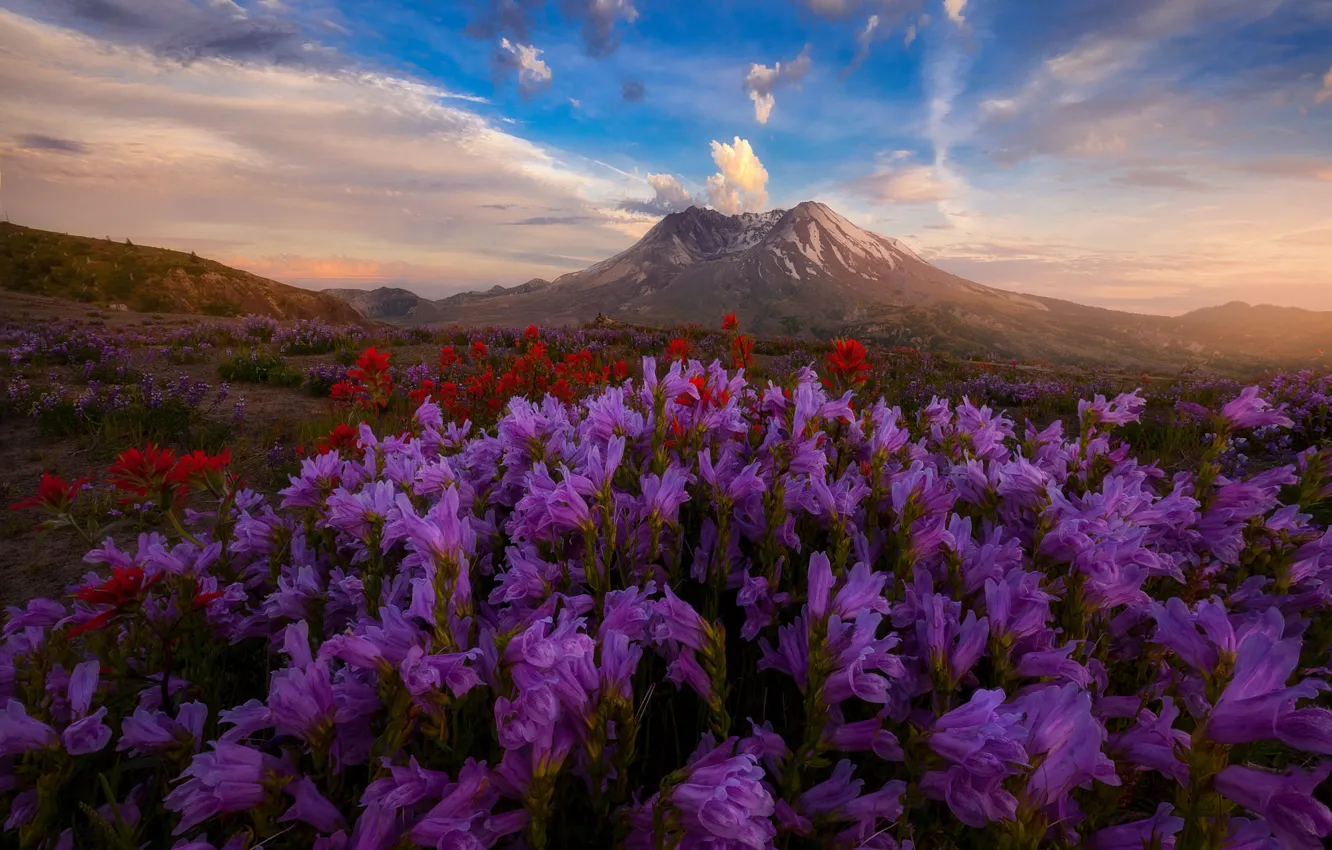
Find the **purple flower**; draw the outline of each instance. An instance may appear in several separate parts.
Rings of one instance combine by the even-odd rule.
[[[736,740],[732,738],[705,752],[710,742],[705,741],[698,756],[685,771],[685,777],[671,791],[666,801],[657,804],[669,806],[679,813],[686,838],[685,846],[705,846],[710,841],[714,846],[747,847],[761,850],[769,846],[775,836],[775,829],[769,819],[775,811],[773,799],[763,784],[764,772],[753,755],[731,756]]]
[[[70,724],[62,733],[62,742],[70,755],[81,755],[99,751],[105,747],[112,737],[112,730],[102,722],[108,710],[104,707],[91,714]]]
[[[1134,726],[1112,738],[1113,750],[1139,769],[1154,770],[1173,778],[1182,785],[1188,784],[1188,769],[1177,754],[1189,748],[1191,739],[1188,733],[1174,728],[1174,722],[1180,717],[1180,710],[1170,697],[1163,697],[1159,716],[1144,708],[1137,710],[1139,699],[1131,696],[1132,711],[1137,711]]]
[[[180,777],[183,781],[163,800],[166,808],[182,817],[173,834],[178,835],[219,813],[243,811],[262,805],[266,798],[265,782],[284,772],[279,760],[245,746],[217,740],[210,751],[196,755]]]
[[[1229,765],[1214,778],[1214,787],[1222,794],[1242,806],[1262,816],[1287,850],[1320,850],[1324,845],[1322,838],[1332,833],[1332,811],[1313,797],[1314,790],[1332,771],[1332,762],[1325,762],[1309,773],[1291,766],[1282,774],[1245,766]]]
[[[441,798],[411,829],[411,839],[418,844],[437,847],[480,848],[493,846],[499,838],[522,829],[527,821],[527,813],[521,810],[496,816],[490,811],[499,797],[493,790],[493,778],[484,764],[469,759],[460,772],[456,782],[449,782],[446,775],[441,777],[446,784],[437,792]]]
[[[1120,784],[1113,762],[1101,750],[1107,736],[1105,730],[1091,714],[1091,695],[1071,682],[1061,687],[1047,687],[1029,691],[1014,702],[1014,707],[1025,714],[1023,725],[1027,730],[1024,747],[1036,766],[1028,778],[1026,796],[1029,801],[1041,807],[1062,803],[1073,788],[1097,781],[1114,787]]]
[[[273,672],[271,677],[268,704],[273,724],[280,733],[297,735],[313,746],[331,729],[337,707],[326,662],[318,662],[305,669],[287,668]]]
[[[208,707],[202,702],[195,701],[182,705],[175,720],[159,710],[151,712],[141,707],[122,722],[122,734],[116,748],[117,752],[129,749],[133,755],[144,755],[182,747],[191,747],[196,753],[202,744],[204,724],[207,718]]]
[[[1236,429],[1258,428],[1268,426],[1292,427],[1293,422],[1283,414],[1281,409],[1273,409],[1267,400],[1259,397],[1260,387],[1250,386],[1241,391],[1240,395],[1223,406],[1219,416]]]
[[[428,655],[420,646],[411,646],[399,668],[402,679],[413,696],[420,697],[445,687],[456,697],[461,697],[472,688],[480,684],[480,677],[466,663],[479,655],[479,649],[463,653]]]
[[[1161,803],[1152,817],[1102,829],[1090,835],[1087,842],[1088,850],[1141,850],[1152,847],[1170,848],[1174,846],[1173,838],[1184,826],[1184,819],[1172,815],[1173,807],[1168,803]]]
[[[989,618],[977,619],[974,612],[968,611],[965,620],[960,620],[960,605],[937,594],[927,593],[919,600],[920,616],[916,623],[919,646],[925,651],[927,664],[943,684],[939,687],[951,690],[967,674],[984,653],[989,633]]]
[[[321,833],[330,833],[345,825],[345,820],[337,808],[322,795],[313,781],[306,777],[298,777],[284,787],[284,793],[293,798],[293,805],[279,818],[279,822],[299,821],[309,824]]]
[[[1001,787],[1002,781],[1027,763],[1028,755],[1021,742],[1027,732],[1019,724],[1021,714],[998,711],[1006,697],[1002,690],[977,690],[966,705],[950,711],[935,721],[929,736],[929,747],[953,765],[944,771],[930,771],[923,776],[922,787],[931,798],[945,800],[955,815],[966,824],[979,827],[992,820],[1011,819],[1016,811],[1016,799]]]
[[[1290,687],[1284,686],[1299,662],[1301,640],[1297,638],[1276,640],[1270,631],[1251,631],[1240,643],[1232,679],[1217,701],[1208,720],[1207,735],[1214,741],[1235,744],[1282,736],[1286,729],[1293,737],[1313,743],[1318,750],[1326,750],[1332,743],[1326,723],[1326,712],[1310,714],[1292,710],[1297,699],[1317,697],[1323,685],[1315,680],[1305,680]],[[1271,619],[1279,629],[1280,618],[1274,615]]]
[[[52,746],[56,741],[56,732],[48,725],[27,715],[24,705],[16,700],[10,699],[0,717],[0,758],[19,755],[30,750]]]

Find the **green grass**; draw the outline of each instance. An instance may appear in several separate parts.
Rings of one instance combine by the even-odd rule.
[[[299,386],[303,380],[301,375],[287,366],[286,361],[279,356],[259,351],[251,351],[244,354],[235,355],[221,362],[217,367],[219,375],[223,380],[230,382],[262,383],[276,386],[291,387]]]

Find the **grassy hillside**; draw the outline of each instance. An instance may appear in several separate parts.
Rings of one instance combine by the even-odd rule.
[[[218,316],[258,313],[286,319],[317,318],[340,322],[360,320],[360,316],[350,306],[336,298],[269,280],[189,253],[40,230],[0,222],[0,287],[11,291],[57,297],[90,303],[123,304],[135,311],[197,313]]]

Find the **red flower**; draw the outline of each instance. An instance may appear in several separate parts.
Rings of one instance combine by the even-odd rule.
[[[333,450],[356,449],[359,438],[359,431],[344,423],[337,426],[319,443],[319,454],[326,454]]]
[[[409,396],[413,402],[418,405],[423,404],[427,397],[433,395],[436,387],[435,382],[430,379],[422,379],[417,388],[409,393]]]
[[[357,368],[348,372],[360,379],[361,375],[355,375],[357,371],[367,374],[376,374],[385,372],[389,369],[390,352],[379,352],[374,346],[363,351],[356,363]]]
[[[731,345],[733,368],[739,369],[752,366],[752,351],[755,343],[745,335],[738,335],[732,341]]]
[[[725,315],[722,324],[722,329],[728,331],[734,330],[738,328],[738,320],[736,314],[733,312]]]
[[[170,449],[160,449],[150,443],[146,449],[130,448],[121,453],[116,462],[108,471],[110,483],[129,495],[128,501],[135,497],[142,498],[166,492],[170,474],[177,458]]]
[[[145,580],[143,567],[114,567],[111,576],[99,585],[86,585],[79,588],[73,595],[76,599],[90,604],[113,606],[69,630],[69,637],[75,637],[85,632],[103,628],[127,605],[140,601],[147,592],[164,577],[163,572]]]
[[[80,490],[91,478],[85,477],[69,485],[58,476],[44,472],[36,494],[32,497],[9,506],[9,510],[17,510],[29,507],[40,507],[53,513],[65,513],[73,504]]]
[[[830,372],[844,385],[853,387],[862,384],[868,378],[869,365],[866,361],[868,351],[863,344],[853,339],[837,339],[833,341],[834,350],[826,357],[826,363]]]
[[[439,365],[442,370],[447,370],[459,362],[459,358],[453,346],[446,346],[441,348],[439,355]]]
[[[179,458],[167,478],[167,482],[186,488],[197,480],[205,480],[211,475],[219,477],[231,461],[229,446],[217,455],[211,455],[199,450]]]
[[[667,354],[668,358],[672,360],[684,360],[688,358],[689,354],[689,346],[686,340],[682,338],[674,338],[669,343]]]
[[[202,592],[196,580],[194,588],[193,608],[197,610],[205,607],[212,602],[225,595],[223,591]]]
[[[693,404],[706,405],[711,397],[711,392],[707,385],[706,377],[700,376],[694,376],[689,378],[689,382],[696,390],[698,394],[698,398],[696,401],[693,396],[687,393],[681,393],[675,400],[678,404],[685,405]]]
[[[392,378],[389,371],[390,352],[381,352],[371,346],[365,350],[357,360],[356,367],[348,370],[348,377],[359,383],[353,389],[367,406],[382,409],[387,407],[392,391]]]
[[[617,381],[618,380],[622,380],[626,378],[628,373],[628,368],[626,364],[623,360],[617,360],[613,368],[613,373]]]
[[[476,339],[472,342],[470,350],[471,356],[475,359],[480,359],[485,357],[488,350],[486,344],[481,339]]]
[[[80,635],[88,631],[99,630],[105,627],[111,620],[114,615],[119,612],[115,609],[108,609],[103,611],[86,621],[71,628],[68,633],[68,637],[72,638]]]
[[[539,333],[538,327],[534,324],[531,324],[525,330],[524,335],[527,340],[534,341],[538,339]]]
[[[79,588],[74,594],[75,598],[91,604],[107,604],[119,607],[137,599],[160,580],[164,574],[159,573],[151,578],[145,580],[143,567],[113,567],[112,575],[100,585],[86,585]]]

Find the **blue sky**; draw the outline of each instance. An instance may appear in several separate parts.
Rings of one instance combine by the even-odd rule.
[[[903,239],[936,264],[982,283],[1126,309],[1171,313],[1240,298],[1332,310],[1332,0],[548,0],[305,2],[298,0],[0,0],[0,89],[16,95],[0,101],[0,196],[11,219],[36,226],[187,248],[304,286],[401,284],[430,295],[569,272],[627,247],[666,212],[699,202],[731,213],[821,199],[864,227]]]

